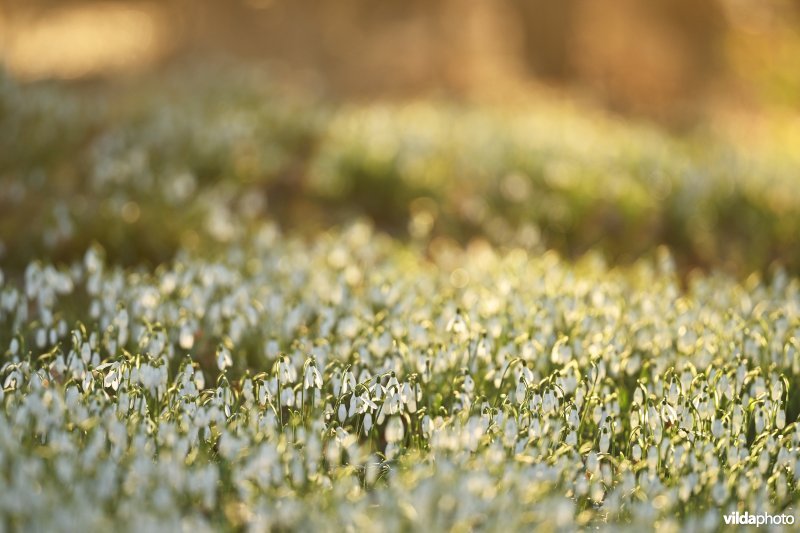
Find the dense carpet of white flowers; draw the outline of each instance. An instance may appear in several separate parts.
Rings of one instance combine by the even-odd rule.
[[[0,529],[49,531],[129,529],[134,531],[243,529],[352,530],[565,530],[593,526],[646,530],[717,529],[727,511],[782,512],[798,503],[800,433],[796,376],[800,375],[800,282],[779,273],[766,283],[753,276],[741,284],[721,276],[694,277],[683,287],[666,252],[656,261],[613,270],[593,255],[569,264],[553,253],[535,254],[475,244],[466,249],[441,244],[429,255],[373,230],[366,222],[306,239],[287,235],[266,224],[254,237],[233,241],[217,258],[185,252],[155,269],[123,269],[107,263],[98,247],[67,268],[33,261],[19,278],[8,274],[0,286],[0,488]]]

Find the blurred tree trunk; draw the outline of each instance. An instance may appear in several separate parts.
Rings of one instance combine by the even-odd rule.
[[[524,61],[530,73],[536,76],[557,80],[565,80],[574,74],[570,58],[570,43],[573,36],[573,24],[577,0],[509,0],[515,14],[522,27],[522,34]]]

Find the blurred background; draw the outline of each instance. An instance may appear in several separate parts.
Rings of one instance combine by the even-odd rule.
[[[159,69],[185,58],[229,57],[265,63],[281,74],[312,85],[338,98],[393,98],[437,94],[464,97],[491,98],[526,89],[533,83],[571,92],[617,111],[645,115],[674,125],[693,119],[710,106],[786,106],[796,109],[800,101],[800,2],[793,0],[672,0],[599,2],[592,0],[476,0],[471,2],[407,0],[321,2],[316,0],[147,1],[5,0],[0,15],[2,59],[10,72],[23,79],[110,77]]]
[[[0,224],[0,250],[9,264],[44,255],[66,260],[88,242],[99,242],[123,262],[164,261],[178,247],[206,241],[201,227],[211,227],[210,240],[234,233],[241,220],[267,216],[285,224],[319,228],[363,215],[403,238],[442,236],[462,242],[478,236],[499,244],[552,247],[572,256],[597,248],[614,260],[634,259],[664,243],[672,248],[685,269],[718,267],[740,275],[781,263],[795,271],[800,264],[795,239],[800,213],[797,149],[800,141],[800,0],[616,0],[372,1],[364,0],[96,1],[4,0],[0,6],[0,58],[4,72],[0,132],[6,153],[0,156],[0,206],[7,212]],[[186,206],[171,215],[174,234],[157,223],[183,193]],[[201,204],[204,191],[221,205]],[[163,235],[148,234],[148,219]],[[103,202],[101,210],[87,207],[92,201]],[[14,213],[30,222],[24,230]],[[198,133],[212,127],[217,137]]]

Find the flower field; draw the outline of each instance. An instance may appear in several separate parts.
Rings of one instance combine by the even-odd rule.
[[[55,86],[28,88],[0,78],[0,190],[2,259],[0,304],[0,530],[177,530],[424,531],[622,529],[716,531],[727,513],[796,513],[800,469],[800,285],[796,234],[800,208],[792,130],[770,129],[777,148],[743,147],[715,132],[685,138],[584,113],[565,105],[512,114],[482,109],[459,110],[430,104],[333,108],[308,96],[288,97],[262,80],[241,73],[225,82],[165,80],[132,92]]]

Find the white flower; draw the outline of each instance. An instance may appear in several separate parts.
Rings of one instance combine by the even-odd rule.
[[[566,343],[570,340],[566,337],[561,337],[554,345],[551,351],[551,361],[555,364],[564,365],[572,359],[572,347]]]
[[[313,387],[317,389],[321,389],[323,384],[321,375],[313,362],[307,366],[304,378],[304,389],[308,389]]]
[[[635,462],[637,462],[641,460],[642,456],[642,450],[641,446],[637,443],[635,443],[632,447],[632,456]]]
[[[47,342],[47,331],[43,328],[38,328],[36,335],[36,344],[39,349],[44,348]]]
[[[388,421],[386,427],[385,437],[388,443],[396,443],[403,439],[404,435],[404,428],[402,420],[398,417],[391,417]]]
[[[266,383],[262,383],[258,389],[258,402],[262,407],[266,405],[267,400],[270,395]]]
[[[777,429],[781,430],[785,428],[786,422],[786,414],[784,410],[779,408],[776,414],[776,425]]]
[[[21,384],[22,380],[22,374],[18,369],[14,369],[13,371],[8,374],[4,382],[3,387],[5,389],[15,389]]]
[[[629,421],[631,429],[634,429],[640,426],[640,410],[638,404],[633,404],[629,416]]]
[[[224,345],[220,345],[217,351],[216,363],[219,370],[223,372],[228,368],[232,366],[233,362],[230,352]]]
[[[251,404],[255,401],[254,389],[254,385],[252,379],[248,378],[244,382],[242,386],[242,394],[245,399],[245,401]]]
[[[350,398],[349,403],[349,408],[348,417],[352,417],[356,414],[359,409],[359,402],[354,393]]]
[[[421,422],[421,429],[426,438],[430,438],[433,430],[433,424],[432,420],[429,415],[425,415]]]
[[[658,453],[658,449],[654,446],[649,446],[647,452],[647,464],[651,471],[655,470],[657,467],[659,457]]]
[[[104,387],[108,388],[109,387],[117,392],[120,382],[119,362],[111,363],[109,370],[104,378]]]
[[[378,407],[376,403],[371,399],[367,391],[364,391],[358,398],[358,405],[357,409],[359,414],[376,410]]]
[[[344,379],[342,383],[341,394],[345,394],[349,391],[353,391],[356,386],[356,380],[354,375],[350,370],[345,373]]]
[[[778,401],[782,398],[783,394],[783,383],[780,378],[776,378],[772,380],[771,393],[771,399],[774,401]]]
[[[515,393],[515,399],[518,404],[522,404],[525,400],[527,393],[527,388],[522,378],[521,378],[517,385]]]
[[[607,426],[604,426],[601,431],[599,446],[601,453],[607,453],[609,449],[610,445],[610,433]]]
[[[280,356],[278,362],[278,375],[280,382],[284,384],[289,383],[294,381],[292,374],[292,368],[286,356]]]
[[[552,413],[557,407],[557,401],[554,394],[552,390],[547,390],[544,394],[542,398],[542,409],[543,413],[548,414]]]
[[[280,396],[282,405],[287,406],[293,406],[295,402],[295,395],[290,387],[287,386],[282,389]]]
[[[468,322],[462,314],[461,310],[457,309],[455,314],[449,321],[446,326],[447,332],[452,332],[456,337],[462,341],[466,340],[469,336],[469,327]]]
[[[474,387],[474,381],[470,375],[469,374],[465,374],[463,385],[463,390],[469,394],[473,393]]]
[[[755,430],[757,434],[761,434],[765,429],[766,421],[762,408],[756,408],[754,415]]]
[[[673,377],[670,384],[667,394],[667,399],[668,403],[672,406],[677,406],[680,394],[679,383],[677,379]]]
[[[670,404],[665,401],[662,401],[660,416],[665,423],[672,424],[676,422],[678,418],[677,412],[675,410]]]
[[[711,429],[712,435],[717,439],[721,438],[723,431],[723,425],[721,419],[716,419],[712,422]]]
[[[184,324],[181,328],[179,335],[179,344],[181,348],[185,350],[189,350],[193,347],[194,343],[194,336],[191,329],[188,324]]]
[[[85,364],[89,364],[91,360],[92,356],[92,352],[91,347],[88,342],[84,342],[81,347],[81,358]]]
[[[416,395],[408,382],[404,382],[400,390],[400,398],[403,404],[407,406],[409,413],[415,413],[417,409],[417,404]]]

